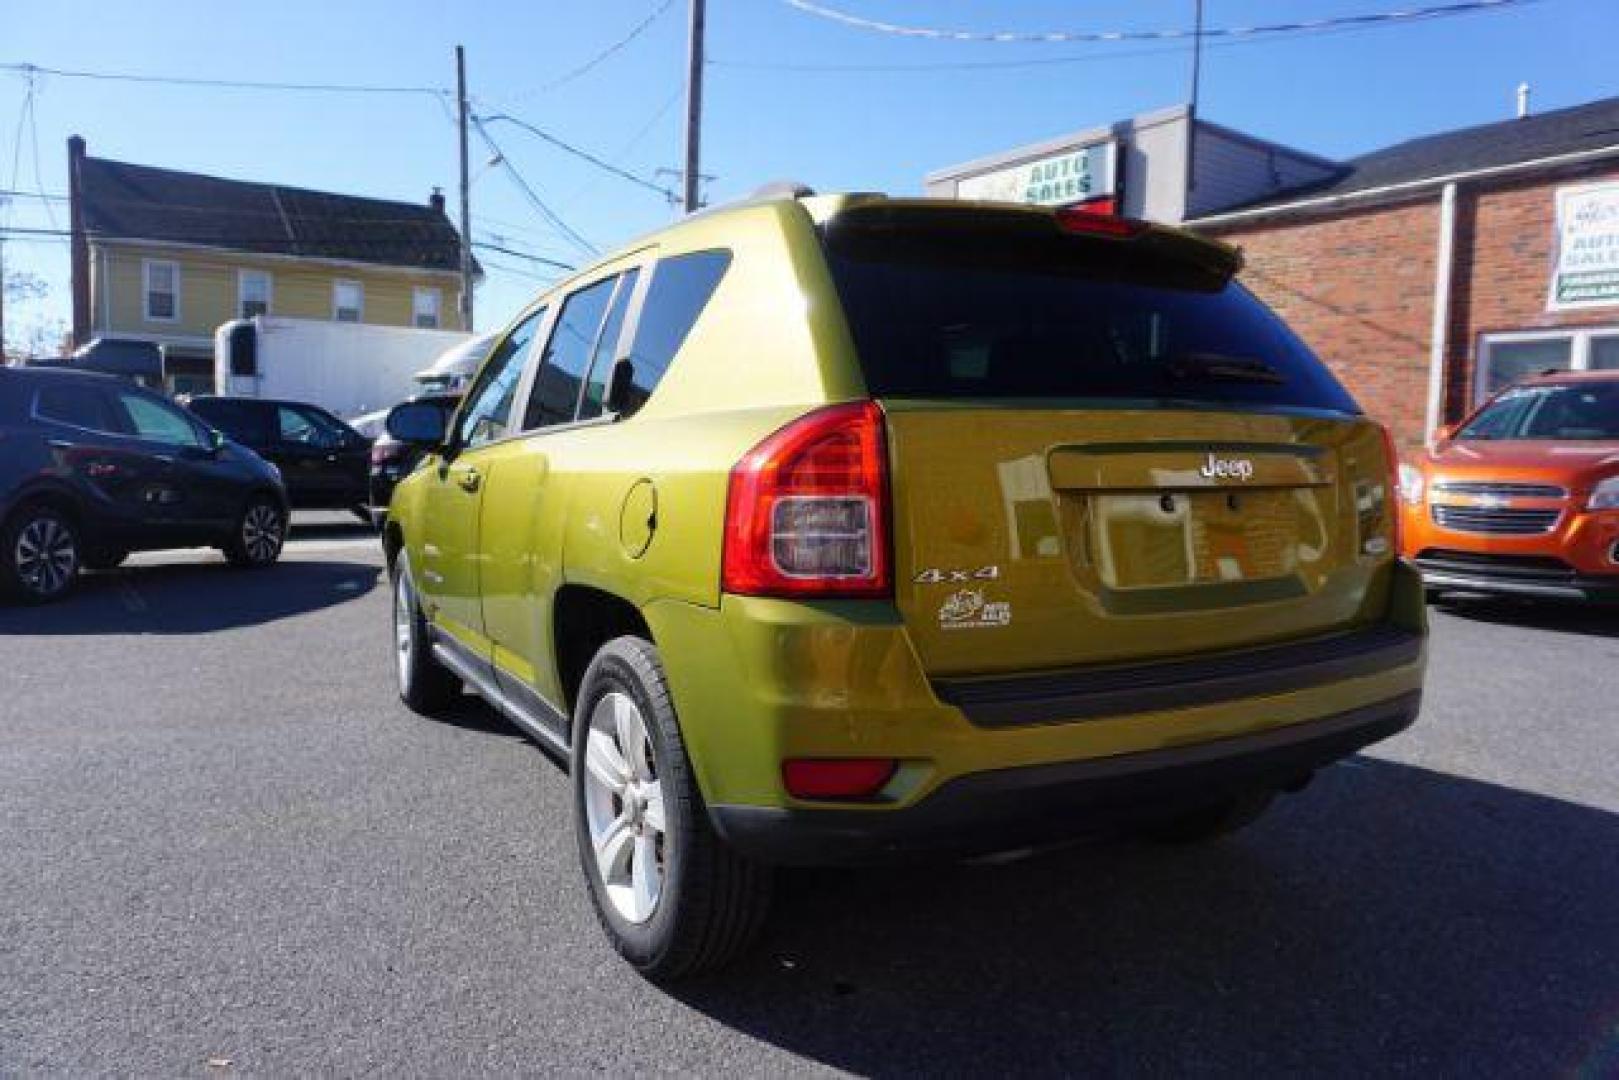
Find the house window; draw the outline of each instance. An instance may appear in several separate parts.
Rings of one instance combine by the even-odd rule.
[[[336,321],[353,322],[362,322],[364,294],[363,284],[356,281],[335,281],[333,288],[333,317]]]
[[[143,265],[144,312],[146,320],[172,322],[179,318],[179,291],[180,271],[178,263],[170,261],[144,260]]]
[[[256,270],[240,270],[238,278],[238,309],[239,317],[244,318],[270,314],[271,276],[269,272]]]
[[[441,291],[436,288],[419,288],[413,291],[413,325],[418,328],[438,328],[440,324]]]
[[[1475,399],[1481,402],[1521,378],[1550,370],[1590,370],[1619,368],[1619,326],[1584,330],[1514,332],[1482,335],[1478,374],[1475,382]]]

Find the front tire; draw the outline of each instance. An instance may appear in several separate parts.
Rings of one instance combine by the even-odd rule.
[[[393,613],[396,679],[400,698],[412,711],[429,716],[442,713],[459,699],[463,691],[462,681],[432,657],[429,631],[414,584],[406,554],[402,550],[394,563],[393,586]]]
[[[278,560],[284,544],[288,523],[288,513],[283,505],[269,496],[260,495],[251,498],[223,550],[226,559],[233,566],[245,569],[256,569],[270,566]]]
[[[76,524],[64,513],[48,505],[38,504],[19,509],[0,531],[0,590],[31,604],[50,602],[66,596],[75,586],[83,558],[83,549]]]
[[[669,982],[723,966],[734,959],[758,934],[768,910],[772,881],[769,871],[732,852],[713,831],[686,752],[656,648],[642,638],[625,636],[609,641],[597,654],[584,676],[573,720],[574,823],[581,862],[598,919],[617,952],[650,981]]]

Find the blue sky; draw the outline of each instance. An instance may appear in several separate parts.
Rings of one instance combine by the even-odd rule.
[[[680,165],[687,0],[676,0],[629,45],[580,77],[552,86],[658,9],[664,0],[434,4],[405,0],[283,0],[266,7],[185,0],[151,3],[0,0],[0,63],[200,78],[453,86],[452,45],[466,45],[476,112],[509,111],[640,176]],[[923,174],[943,165],[1184,101],[1189,80],[1186,46],[947,43],[887,37],[825,22],[773,0],[710,0],[703,171],[716,174],[708,194],[723,201],[772,178],[794,177],[819,187],[918,192]],[[1329,156],[1346,156],[1427,132],[1508,118],[1518,82],[1531,82],[1538,111],[1619,93],[1611,43],[1619,39],[1619,4],[1609,0],[1540,0],[1510,9],[1384,29],[1279,38],[1205,51],[1201,114],[1225,124]],[[425,200],[433,184],[455,194],[455,131],[442,106],[427,95],[369,96],[149,86],[43,76],[35,86],[40,179],[47,193],[66,192],[64,139],[80,132],[94,155],[185,170],[388,198]],[[1143,30],[1190,25],[1192,0],[1031,0],[990,4],[963,0],[825,0],[833,6],[891,21],[976,30]],[[603,250],[672,219],[663,198],[573,159],[507,124],[490,128],[511,163],[572,227]],[[485,149],[475,147],[474,237],[572,262],[580,253],[540,219]],[[6,266],[44,276],[51,295],[7,309],[8,337],[68,316],[66,243],[13,239],[6,244]],[[1206,0],[1206,25],[1216,27],[1392,10],[1434,0]],[[22,130],[20,158],[12,155],[27,84],[16,74],[0,72],[0,187],[35,188],[31,131]],[[542,285],[534,264],[489,254],[490,275],[477,301],[479,327],[497,326]],[[1026,67],[905,70],[799,70],[812,66],[966,64],[1075,58]],[[11,226],[49,227],[40,201],[14,198],[4,212]]]

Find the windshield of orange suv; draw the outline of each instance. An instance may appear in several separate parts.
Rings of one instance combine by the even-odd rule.
[[[1612,382],[1556,383],[1523,386],[1507,390],[1482,410],[1453,437],[1460,440],[1619,440],[1619,379]]]

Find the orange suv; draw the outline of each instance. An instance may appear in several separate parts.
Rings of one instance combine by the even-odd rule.
[[[1457,590],[1549,597],[1619,600],[1619,371],[1550,373],[1528,378],[1500,392],[1454,429],[1441,429],[1436,447],[1400,469],[1403,553],[1419,567],[1430,592]]]

